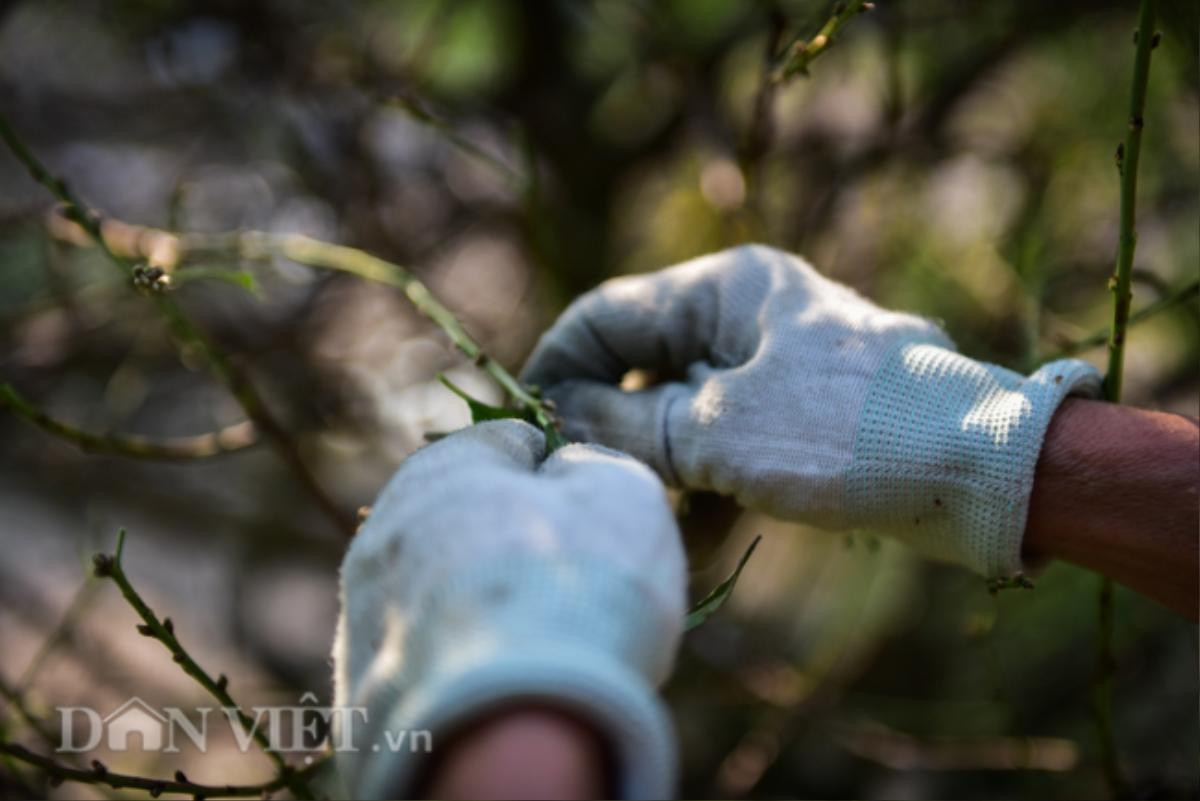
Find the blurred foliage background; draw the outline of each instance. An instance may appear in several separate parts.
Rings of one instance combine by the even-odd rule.
[[[0,107],[51,167],[106,216],[188,232],[253,228],[342,241],[413,268],[499,360],[514,369],[569,299],[611,275],[647,270],[750,239],[787,247],[883,304],[939,317],[967,354],[1024,369],[1108,325],[1119,199],[1113,152],[1125,129],[1136,3],[1104,0],[886,0],[851,24],[807,76],[764,90],[766,56],[794,35],[812,36],[832,7],[816,0],[490,0],[322,3],[299,0],[30,0],[0,3]],[[667,694],[683,739],[685,796],[1092,798],[1107,796],[1087,700],[1095,663],[1096,576],[1061,564],[1046,568],[1035,590],[990,595],[975,576],[918,560],[902,548],[763,520],[701,496],[685,514],[697,595],[718,582],[754,534],[765,536],[725,611],[689,636]],[[118,525],[130,529],[126,568],[204,663],[231,675],[243,704],[330,695],[328,662],[343,541],[269,447],[179,466],[86,455],[6,414],[0,417],[0,677],[36,711],[74,703],[110,709],[130,695],[183,707],[202,698],[155,643],[136,636],[133,616],[109,587],[90,587],[60,626],[92,552],[110,547]],[[281,261],[249,266],[258,292],[220,281],[180,281],[174,297],[255,381],[348,521],[427,431],[466,424],[466,408],[434,379],[441,370],[481,398],[500,394],[393,290]],[[239,423],[242,410],[174,340],[151,304],[116,280],[98,252],[57,240],[46,223],[53,202],[7,153],[0,154],[0,371],[46,411],[86,429],[170,437]],[[1154,54],[1143,148],[1134,310],[1196,281],[1200,257],[1200,121],[1195,3],[1162,0],[1163,43]],[[1139,797],[1196,797],[1200,792],[1197,627],[1124,590],[1118,592],[1116,731],[1123,766]],[[1200,328],[1194,295],[1132,330],[1127,359],[1127,403],[1198,415]],[[264,765],[227,747],[205,755],[105,754],[111,768],[220,781],[264,778]],[[0,795],[93,793],[93,788],[51,789],[9,763],[0,767]],[[23,676],[50,631],[57,643]],[[25,736],[9,709],[5,737]],[[1081,353],[1102,367],[1102,346]]]

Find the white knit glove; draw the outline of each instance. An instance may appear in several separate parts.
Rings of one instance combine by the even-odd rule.
[[[1087,363],[1068,359],[1047,364],[1029,377],[963,357],[936,323],[911,315],[881,310],[846,287],[826,279],[798,257],[765,246],[746,246],[703,257],[653,274],[615,279],[578,299],[540,340],[522,375],[558,404],[568,437],[610,445],[648,462],[671,484],[732,494],[747,508],[832,529],[867,528],[904,539],[928,555],[963,564],[990,578],[1007,578],[1022,570],[1020,551],[1035,466],[1050,417],[1067,394],[1098,394],[1099,373]],[[643,391],[623,392],[616,385],[630,368],[648,368],[674,380]]]
[[[383,731],[431,730],[434,754],[454,729],[496,705],[520,699],[538,699],[575,712],[606,736],[617,762],[617,793],[628,798],[668,797],[676,781],[672,728],[654,689],[668,676],[682,631],[686,600],[685,563],[679,532],[661,482],[650,470],[627,456],[594,446],[570,445],[545,458],[544,434],[526,423],[508,420],[473,425],[409,456],[383,491],[350,548],[342,568],[341,615],[334,649],[336,706],[366,707],[369,721],[354,724],[356,753],[338,753],[340,774],[352,798],[380,798],[412,793],[422,754],[389,753]]]

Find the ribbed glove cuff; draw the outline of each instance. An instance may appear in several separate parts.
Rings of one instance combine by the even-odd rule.
[[[898,346],[871,382],[860,419],[846,488],[851,524],[904,539],[927,555],[964,565],[989,578],[1008,578],[1022,571],[1021,546],[1036,465],[1049,422],[1062,400],[1069,395],[1098,396],[1101,378],[1097,370],[1086,362],[1068,359],[1048,363],[1028,377],[995,365],[977,362],[940,346],[911,342]]]
[[[671,797],[676,779],[676,757],[672,727],[660,702],[645,681],[605,654],[563,648],[552,642],[523,645],[517,650],[487,655],[485,660],[459,666],[457,671],[440,674],[434,683],[417,689],[387,718],[388,731],[434,731],[434,749],[438,748],[438,734],[451,734],[457,725],[493,708],[534,701],[570,711],[597,728],[613,750],[617,765],[615,796],[634,799]],[[361,765],[355,798],[384,798],[413,793],[412,784],[426,755],[401,750],[394,754],[369,754]]]
[[[405,751],[377,753],[369,743],[385,743],[384,731],[431,731],[435,750],[457,727],[496,707],[536,700],[574,713],[597,729],[611,747],[617,768],[615,793],[621,798],[663,798],[672,796],[676,781],[676,755],[672,725],[652,684],[669,673],[683,612],[606,565],[599,568],[550,560],[484,559],[477,569],[447,579],[428,604],[415,611],[402,656],[405,670],[372,678],[370,734],[357,754],[345,754],[340,767],[354,797],[379,798],[409,793],[427,755]]]

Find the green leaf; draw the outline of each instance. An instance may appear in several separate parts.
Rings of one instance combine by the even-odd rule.
[[[702,599],[689,611],[685,619],[685,631],[689,631],[703,623],[724,605],[731,593],[744,567],[761,539],[760,534],[753,541],[742,556],[733,572]]]
[[[438,379],[448,389],[467,403],[471,413],[472,423],[478,423],[490,420],[505,419],[522,419],[538,427],[544,432],[547,455],[568,444],[569,440],[561,434],[551,420],[531,409],[514,409],[494,406],[475,399],[448,379],[444,374],[438,373]]]
[[[547,455],[570,443],[570,441],[551,423],[546,423],[541,426],[545,436]]]
[[[444,374],[439,373],[437,377],[444,386],[467,403],[472,417],[472,424],[490,420],[515,418],[529,420],[529,414],[522,410],[510,409],[491,405],[475,399],[448,379]]]

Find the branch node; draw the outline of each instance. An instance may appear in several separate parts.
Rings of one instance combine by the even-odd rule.
[[[167,291],[171,285],[171,278],[163,268],[149,265],[144,263],[139,263],[132,268],[132,283],[134,287],[148,293],[161,293]]]
[[[93,572],[96,577],[105,578],[113,576],[113,557],[107,554],[101,553],[93,555]]]

